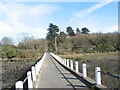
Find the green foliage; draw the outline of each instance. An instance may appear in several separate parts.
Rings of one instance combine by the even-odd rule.
[[[60,32],[59,36],[64,39],[66,37],[66,33],[62,32]]]
[[[48,50],[51,51],[55,51],[55,37],[59,36],[58,35],[57,32],[59,32],[59,30],[58,26],[53,24],[54,23],[50,23],[49,28],[46,30],[48,30],[47,37],[46,37],[48,41]]]
[[[67,32],[69,36],[74,36],[75,34],[74,33],[74,29],[73,31],[72,27],[69,26],[65,29],[67,29]]]
[[[106,43],[102,44],[99,44],[97,50],[100,52],[107,52],[116,51],[116,50],[113,46],[109,45]]]
[[[76,30],[76,32],[81,32],[78,27]]]
[[[46,38],[50,40],[54,39],[57,35],[58,36],[57,32],[59,32],[59,30],[58,26],[53,24],[54,23],[50,23],[49,28],[46,30],[48,30],[47,37]]]
[[[90,31],[85,27],[83,28],[81,29],[83,30],[81,30],[83,34],[88,34]]]
[[[83,34],[77,35],[70,37],[71,36],[64,38],[64,42],[61,43],[63,44],[61,44],[57,47],[61,49],[58,50],[58,52],[63,53],[65,52],[73,54],[74,53],[78,54],[81,53],[88,53],[103,52],[112,52],[117,51],[119,50],[118,45],[118,34],[114,33],[105,33],[107,34],[99,33],[96,33],[92,34]],[[78,47],[73,49],[72,49],[73,47]]]
[[[12,58],[16,57],[22,53],[18,50],[16,49],[9,49],[11,48],[8,49],[2,53],[2,57],[5,58]]]
[[[96,50],[88,49],[84,49],[84,52],[87,53],[96,53],[97,51]]]

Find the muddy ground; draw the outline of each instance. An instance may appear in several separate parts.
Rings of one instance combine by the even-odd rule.
[[[21,78],[22,76],[34,63],[38,60],[24,59],[16,59],[14,60],[10,59],[6,60],[8,59],[3,59],[1,63],[2,63],[2,86],[3,90],[7,88],[10,89],[19,78],[20,80],[20,76]]]
[[[69,55],[60,55],[61,57],[66,58],[72,59],[74,60],[78,60],[79,62],[79,71],[82,72],[81,69],[81,67],[82,63],[86,63],[87,65],[88,77],[93,78],[91,79],[95,79],[94,69],[96,66],[100,66],[103,71],[112,73],[113,74],[117,76],[118,74],[118,52],[114,52],[112,53],[101,53],[85,54]],[[2,80],[1,79],[0,81],[2,81],[2,89],[3,88],[11,88],[18,79],[20,79],[20,78],[34,63],[38,60],[24,59],[14,59],[16,60],[9,59],[11,60],[2,59],[4,60],[0,61],[2,64]],[[107,75],[103,75],[102,73],[102,84],[110,88],[118,88],[118,79],[112,77]]]

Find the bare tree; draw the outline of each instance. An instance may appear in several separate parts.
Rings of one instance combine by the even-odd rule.
[[[3,37],[1,40],[1,44],[4,45],[12,45],[13,43],[13,39],[10,37]]]

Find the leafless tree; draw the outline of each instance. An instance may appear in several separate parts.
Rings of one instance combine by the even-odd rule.
[[[10,37],[3,37],[1,40],[1,44],[4,45],[12,45],[13,43],[13,39]]]

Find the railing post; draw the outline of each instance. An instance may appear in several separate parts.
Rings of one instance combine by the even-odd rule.
[[[66,59],[64,59],[65,61],[65,67],[66,65]]]
[[[79,62],[75,61],[75,66],[76,72],[80,72],[78,70],[78,63]]]
[[[37,62],[38,74],[39,72],[40,69],[39,68],[39,62]]]
[[[33,65],[31,69],[32,71],[32,76],[34,82],[36,79],[35,68]]]
[[[39,63],[39,71],[41,69],[42,63],[42,58]]]
[[[23,90],[23,82],[21,81],[17,81],[15,84],[15,86],[16,90]]]
[[[101,84],[101,71],[100,67],[96,67],[95,70],[95,74],[96,82],[97,84]]]
[[[41,66],[42,66],[45,56],[44,56],[41,61]]]
[[[27,72],[28,84],[28,88],[31,88],[29,89],[33,88],[32,80],[31,73],[30,71]]]
[[[35,72],[36,70],[36,75],[38,75],[38,64],[35,64],[35,70],[36,68]]]
[[[70,60],[70,67],[73,71],[73,62],[74,61]]]
[[[67,67],[69,67],[69,59],[67,59]]]
[[[87,77],[87,75],[86,64],[82,64],[82,71],[83,77]]]
[[[62,63],[64,66],[64,59],[61,58]]]
[[[62,63],[62,59],[58,57],[59,62]]]

